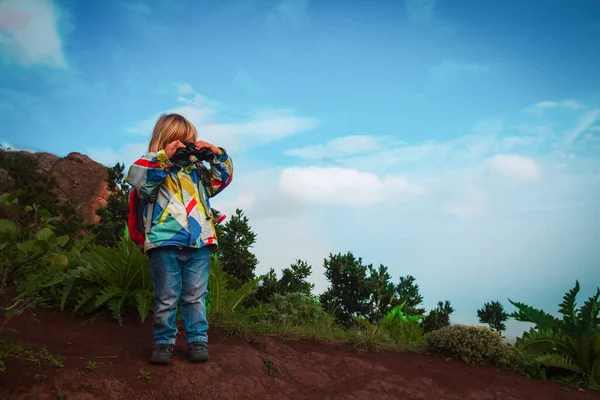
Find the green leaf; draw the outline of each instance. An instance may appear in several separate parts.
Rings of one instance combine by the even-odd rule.
[[[72,279],[65,287],[63,291],[63,294],[61,299],[60,308],[61,311],[64,311],[65,306],[69,295],[70,294],[75,282],[75,279]]]
[[[95,307],[100,307],[114,298],[123,294],[123,290],[117,287],[113,286],[109,287],[109,288],[102,290],[100,294],[97,298],[95,303]]]
[[[68,243],[69,239],[69,236],[67,235],[63,235],[59,237],[58,236],[56,243],[59,246],[64,246]]]
[[[152,292],[145,290],[140,289],[136,293],[135,297],[141,321],[141,323],[144,323],[148,315],[152,309],[153,304],[152,297]]]
[[[34,240],[27,240],[27,241],[19,243],[17,243],[17,247],[21,252],[25,253],[32,252],[36,250],[36,241]]]
[[[600,288],[598,288],[596,294],[588,299],[582,306],[579,311],[578,316],[581,321],[582,329],[594,329],[598,330],[600,322],[598,318],[600,310],[600,306],[599,302],[600,296]]]
[[[126,294],[124,294],[120,296],[112,299],[108,302],[108,307],[112,312],[113,316],[121,327],[123,324],[121,313],[122,313],[122,307],[126,297]]]
[[[52,258],[52,268],[58,269],[59,270],[63,270],[67,268],[69,264],[69,260],[67,256],[63,254],[59,254]]]
[[[43,209],[39,211],[38,215],[44,220],[45,220],[49,219],[51,215],[49,211],[44,209]]]
[[[574,373],[581,373],[583,372],[580,367],[576,364],[572,358],[566,355],[561,355],[556,353],[554,354],[548,354],[537,358],[534,360],[542,365],[549,367],[552,367],[564,369],[570,371]]]
[[[0,219],[0,233],[7,234],[15,237],[17,228],[15,223],[9,220],[4,219]]]
[[[54,275],[53,279],[39,286],[41,288],[45,288],[57,285],[58,284],[64,282],[65,279],[69,277],[68,276],[67,274],[60,274],[55,276]]]
[[[81,291],[78,297],[77,303],[76,304],[74,310],[76,313],[78,312],[87,304],[98,294],[99,290],[97,287],[89,287],[82,290]]]
[[[565,294],[563,298],[563,302],[559,306],[559,311],[563,316],[563,320],[569,325],[575,327],[579,325],[578,322],[576,310],[576,297],[580,289],[579,283],[580,282],[576,281],[575,287]]]
[[[46,241],[50,239],[51,237],[55,236],[53,230],[47,227],[45,227],[36,232],[35,237],[38,241]]]
[[[548,314],[541,310],[536,309],[525,304],[513,301],[509,299],[509,302],[515,306],[519,310],[511,314],[510,316],[518,321],[525,322],[529,322],[534,324],[538,327],[544,329],[554,328],[560,326],[560,320]]]

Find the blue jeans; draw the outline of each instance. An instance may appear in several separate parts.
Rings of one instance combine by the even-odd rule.
[[[186,340],[187,344],[199,341],[208,341],[207,331],[208,325],[204,300],[207,294],[208,282],[210,267],[210,251],[206,248],[195,249],[191,248],[161,247],[149,251],[150,269],[150,275],[154,290],[154,298],[155,308],[153,319],[154,344],[175,344],[177,332],[176,317],[178,303],[181,298],[183,320],[186,331]]]

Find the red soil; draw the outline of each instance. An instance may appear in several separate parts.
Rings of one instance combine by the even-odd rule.
[[[17,330],[24,341],[39,346],[46,346],[50,352],[64,357],[65,368],[56,369],[48,365],[39,366],[31,362],[8,359],[6,373],[0,375],[0,399],[56,399],[59,392],[67,399],[349,399],[418,399],[427,400],[460,399],[480,400],[543,399],[600,399],[600,393],[560,387],[556,384],[527,379],[518,375],[499,371],[490,367],[473,366],[428,355],[399,352],[359,353],[346,346],[335,346],[304,340],[286,340],[270,336],[258,336],[248,341],[225,338],[221,330],[210,329],[210,361],[196,365],[185,362],[182,336],[172,365],[166,366],[151,366],[146,361],[152,338],[149,321],[142,325],[134,319],[126,319],[123,329],[112,321],[85,324],[85,320],[56,313],[42,312],[39,325],[27,316],[12,320],[10,327]],[[276,374],[272,377],[265,366],[265,358],[272,360]],[[141,370],[150,372],[151,380],[138,379]],[[98,369],[86,369],[89,360],[98,360]]]

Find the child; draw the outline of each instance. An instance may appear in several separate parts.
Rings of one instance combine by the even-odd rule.
[[[156,364],[168,364],[171,360],[177,335],[176,314],[179,299],[181,299],[189,361],[195,362],[208,360],[207,333],[208,326],[204,302],[206,296],[210,265],[210,254],[218,246],[214,223],[215,216],[211,212],[209,200],[230,184],[233,176],[233,165],[231,159],[223,148],[198,140],[196,129],[187,119],[177,114],[161,115],[154,128],[147,154],[136,161],[130,168],[127,181],[138,190],[139,197],[146,199],[156,190],[156,201],[146,211],[147,226],[144,246],[150,261],[150,275],[154,290],[155,311],[153,317],[154,345],[150,362]],[[201,161],[192,160],[175,165],[170,161],[177,149],[186,147],[182,142],[195,142],[197,149],[207,148],[216,155],[210,163],[209,173],[212,187],[205,188],[199,175]]]

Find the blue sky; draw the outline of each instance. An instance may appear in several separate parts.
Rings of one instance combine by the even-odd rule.
[[[236,181],[214,204],[230,214],[237,206],[245,209],[258,236],[259,271],[280,270],[299,257],[312,263],[317,291],[326,288],[321,261],[331,252],[351,250],[367,262],[388,265],[395,279],[408,273],[416,276],[428,307],[448,298],[455,305],[455,322],[476,323],[475,310],[486,301],[501,300],[510,311],[507,296],[554,312],[564,293],[579,279],[586,298],[600,283],[600,251],[596,246],[600,233],[600,161],[600,44],[599,2],[589,1],[452,2],[439,0],[341,1],[287,0],[165,1],[0,0],[0,141],[15,148],[52,152],[63,156],[76,150],[110,166],[118,161],[129,164],[144,151],[153,122],[162,111],[182,112],[196,124],[202,138],[227,148],[236,163]],[[523,325],[511,324],[509,334],[519,332]]]

